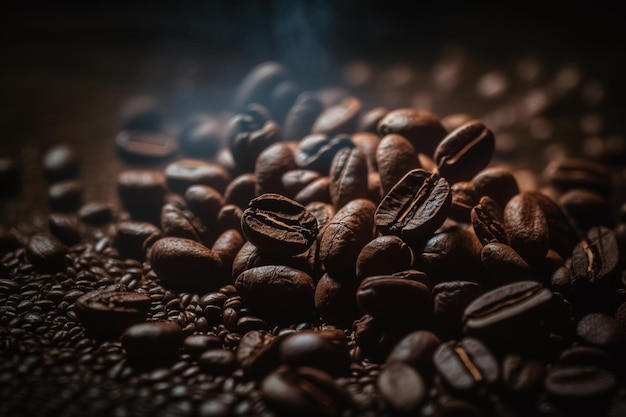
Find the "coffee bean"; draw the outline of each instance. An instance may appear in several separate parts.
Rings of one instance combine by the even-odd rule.
[[[243,210],[239,207],[235,205],[231,204],[225,204],[220,210],[217,215],[216,226],[218,232],[222,232],[229,229],[233,229],[237,230],[242,234],[241,227],[241,221],[243,214]]]
[[[53,273],[66,271],[67,266],[66,255],[69,253],[67,247],[60,242],[57,238],[50,234],[46,233],[36,233],[29,238],[26,247],[26,257],[36,270],[43,273]]]
[[[285,196],[292,198],[300,191],[309,184],[321,177],[321,175],[317,172],[312,170],[296,169],[287,172],[283,175],[281,180]]]
[[[435,321],[437,324],[438,333],[447,338],[459,338],[462,333],[463,327],[462,319],[464,310],[470,303],[483,294],[484,290],[480,285],[474,282],[457,280],[439,283],[432,288],[432,296]]]
[[[214,225],[216,221],[219,212],[225,203],[224,199],[218,191],[211,187],[204,185],[192,185],[185,191],[184,198],[188,208],[202,223],[208,226]]]
[[[183,346],[185,350],[195,356],[199,356],[204,352],[210,350],[221,349],[222,345],[222,342],[220,338],[214,335],[204,334],[195,334],[186,337],[183,342]]]
[[[343,340],[338,340],[332,336],[326,333],[312,330],[304,330],[287,336],[280,343],[279,351],[280,351],[281,362],[293,368],[304,366],[315,368],[326,372],[331,375],[335,376],[346,375],[351,361],[347,346]]]
[[[163,285],[179,288],[205,288],[210,291],[216,290],[230,282],[223,268],[222,262],[217,254],[205,246],[193,240],[173,237],[165,237],[156,241],[151,248],[149,261],[154,271]]]
[[[66,180],[58,182],[51,185],[48,190],[48,201],[51,208],[57,211],[64,212],[77,210],[80,206],[83,192],[83,188],[81,182],[74,180]]]
[[[268,107],[271,112],[273,117],[277,122],[282,123],[285,118],[287,113],[295,102],[299,94],[303,92],[302,87],[296,82],[292,80],[287,80],[282,82],[281,82],[274,87],[269,98]]]
[[[481,242],[484,246],[490,243],[495,243],[508,244],[508,238],[505,229],[502,208],[498,206],[494,200],[487,196],[482,196],[479,203],[471,209],[470,217],[474,231]]]
[[[614,317],[604,313],[594,312],[583,316],[579,321],[576,327],[576,334],[584,343],[601,348],[613,354],[617,354],[622,350],[626,343],[626,334]]]
[[[419,408],[427,399],[427,388],[419,373],[412,367],[401,362],[392,362],[385,366],[377,378],[377,386],[384,400],[395,413],[406,414],[416,412]]]
[[[256,379],[261,379],[280,365],[279,347],[281,336],[277,337],[266,331],[253,330],[244,334],[236,349],[236,358],[246,376]]]
[[[167,191],[167,187],[165,177],[161,172],[150,170],[124,170],[118,175],[117,186],[117,192],[122,204],[135,218],[145,220],[153,218],[155,213],[157,219]]]
[[[601,226],[613,227],[613,222],[610,205],[607,199],[600,194],[589,190],[578,188],[574,188],[562,194],[558,201],[558,203],[564,210],[567,215],[577,227],[580,230],[585,231],[594,226]]]
[[[145,222],[128,221],[124,221],[117,224],[116,223],[112,246],[117,249],[122,259],[134,259],[142,262],[146,257],[146,252],[156,241],[162,237],[161,230],[153,224]]]
[[[368,169],[365,157],[357,148],[342,148],[334,156],[329,173],[330,181],[330,193],[331,199],[336,209],[339,209],[352,200],[360,198],[367,198],[369,192],[368,183]]]
[[[393,133],[401,135],[410,141],[416,152],[425,154],[429,156],[433,154],[437,145],[447,134],[447,132],[436,115],[426,110],[407,108],[402,108],[389,111],[381,120],[378,125],[378,132],[381,137]]]
[[[449,217],[457,221],[465,223],[471,223],[471,211],[474,206],[478,205],[479,201],[478,195],[474,187],[472,182],[466,181],[462,181],[451,185],[450,189],[452,196],[451,206],[449,212]]]
[[[409,171],[416,169],[421,168],[416,152],[412,144],[404,137],[398,134],[390,134],[384,136],[380,141],[376,153],[376,161],[378,168],[383,194],[387,194]]]
[[[376,156],[381,139],[375,132],[366,132],[362,130],[357,130],[357,133],[351,135],[351,140],[360,152],[365,156],[369,172],[373,172],[378,171],[378,166]]]
[[[569,366],[589,366],[610,369],[612,365],[610,358],[607,352],[601,348],[589,346],[574,346],[561,352],[558,361],[560,365]]]
[[[221,122],[218,117],[208,114],[203,115],[190,118],[184,124],[178,137],[178,143],[182,151],[189,156],[200,157],[213,157],[222,146],[222,127]]]
[[[386,275],[409,269],[411,265],[412,257],[412,253],[409,247],[405,244],[403,240],[396,236],[389,235],[376,237],[364,246],[356,260],[356,273],[358,281],[362,281],[366,277],[377,275]]]
[[[194,240],[208,246],[212,243],[213,236],[204,224],[189,211],[184,211],[170,204],[166,204],[162,206],[161,217],[161,228],[165,237],[176,237]]]
[[[338,134],[346,133],[351,134],[355,131],[360,111],[362,106],[361,102],[358,98],[350,96],[345,98],[339,103],[323,110],[319,115],[311,128],[311,133],[322,133],[330,136],[334,136]]]
[[[235,355],[231,350],[217,349],[210,349],[203,352],[198,359],[198,363],[203,370],[213,375],[230,375],[237,367]]]
[[[178,152],[178,143],[175,137],[163,133],[141,130],[126,130],[118,133],[115,138],[116,148],[119,155],[132,161],[143,162],[150,162],[163,160],[171,157]]]
[[[87,224],[100,225],[108,223],[113,219],[113,207],[109,203],[97,201],[90,201],[81,206],[78,212],[79,219]]]
[[[435,370],[432,359],[434,353],[441,343],[440,339],[433,333],[427,330],[418,330],[410,333],[403,337],[393,348],[387,357],[385,363],[390,364],[396,362],[401,362],[414,368],[424,378],[424,382],[430,383],[435,375]]]
[[[243,210],[248,206],[249,201],[256,196],[256,176],[250,172],[246,174],[242,174],[234,178],[229,184],[224,192],[224,204],[235,205],[239,207]]]
[[[323,274],[316,285],[314,298],[315,310],[322,320],[326,323],[349,328],[356,319],[362,315],[357,303],[355,295],[356,291],[356,283],[339,281],[332,278],[327,274]]]
[[[493,286],[499,286],[512,283],[518,281],[528,280],[532,279],[532,270],[523,258],[511,247],[503,243],[495,242],[486,244],[483,249],[481,255],[481,260],[487,272],[491,278],[491,282]]]
[[[545,390],[552,400],[562,408],[578,415],[592,413],[598,413],[603,414],[604,409],[608,406],[610,395],[615,388],[617,383],[616,377],[610,371],[593,367],[573,366],[569,367],[557,368],[548,373],[544,382]]]
[[[256,185],[256,195],[268,193],[273,193],[284,194],[282,182],[282,176],[289,171],[297,168],[294,157],[294,152],[286,143],[280,142],[272,145],[268,147],[260,153],[257,159],[254,171],[257,180]]]
[[[78,171],[78,159],[75,150],[70,146],[66,144],[56,144],[47,150],[43,157],[42,165],[45,178],[50,181],[58,181],[67,180],[75,177]]]
[[[325,177],[321,177],[307,185],[294,196],[294,200],[303,205],[307,205],[314,202],[331,203],[332,199],[331,198],[330,191],[331,179],[326,176]]]
[[[543,175],[554,187],[562,191],[567,191],[574,188],[583,188],[600,194],[606,196],[611,192],[612,186],[612,181],[609,169],[601,165],[584,159],[574,158],[561,158],[550,163],[544,168]]]
[[[386,107],[378,106],[380,107],[375,107],[367,111],[361,113],[359,120],[357,124],[357,132],[365,132],[369,133],[378,134],[378,126],[380,122],[386,115],[389,111]]]
[[[519,193],[519,187],[516,179],[512,171],[505,167],[491,166],[480,171],[473,177],[471,181],[479,198],[483,196],[490,196],[501,208],[505,207],[508,201],[514,196]]]
[[[240,111],[246,105],[250,103],[256,103],[263,104],[267,102],[273,89],[280,83],[289,79],[289,71],[280,63],[272,61],[267,61],[259,64],[250,70],[241,81],[235,93],[232,104],[234,111]]]
[[[509,354],[504,359],[502,363],[502,381],[507,390],[514,395],[527,399],[539,393],[542,387],[545,373],[545,363],[539,360],[530,358],[524,358],[515,354]]]
[[[164,173],[169,190],[184,196],[187,189],[193,185],[205,185],[213,188],[221,193],[224,191],[231,177],[224,168],[214,163],[193,159],[181,159],[171,163],[165,168]]]
[[[565,258],[571,256],[574,246],[578,243],[580,239],[577,232],[566,215],[563,209],[556,202],[546,195],[535,191],[528,192],[539,205],[545,216],[548,223],[549,233],[549,244],[551,249],[553,249]]]
[[[376,224],[381,233],[396,235],[407,241],[413,242],[427,237],[443,224],[451,203],[451,195],[449,185],[445,179],[436,174],[419,169],[415,169],[409,172],[392,188],[379,205],[375,213]]]
[[[489,164],[493,155],[495,144],[495,138],[491,130],[478,120],[471,120],[450,133],[438,144],[434,154],[434,159],[438,167],[439,174],[447,180],[451,184],[460,181],[469,181],[477,174]]]
[[[76,312],[81,324],[85,327],[87,334],[97,338],[116,340],[128,327],[146,320],[151,301],[148,296],[134,292],[106,292],[97,290],[83,295],[76,300]]]
[[[245,242],[244,238],[238,230],[234,229],[228,229],[218,236],[211,248],[212,251],[217,254],[222,262],[225,271],[231,276],[232,266],[237,253],[241,250]]]
[[[316,171],[323,175],[328,175],[332,162],[335,156],[340,149],[346,148],[354,148],[354,144],[347,135],[340,135],[330,138],[325,134],[309,134],[301,140],[295,157],[296,163],[300,168],[312,170]]]
[[[143,365],[154,366],[172,358],[182,345],[183,338],[181,328],[176,323],[163,321],[155,321],[135,324],[125,330],[120,339],[122,346],[126,352],[130,360]]]
[[[547,253],[549,248],[549,232],[547,219],[533,195],[525,192],[523,192],[511,198],[504,209],[504,228],[509,239],[510,245],[525,261],[531,265],[543,259]]]
[[[282,129],[282,139],[288,141],[299,141],[309,134],[314,123],[322,112],[324,108],[323,104],[320,100],[314,93],[305,91],[298,95],[293,105],[286,114]],[[299,166],[304,167],[298,163]]]
[[[310,247],[317,237],[317,220],[304,206],[286,197],[276,194],[269,193],[260,196],[250,201],[249,207],[244,211],[242,218],[242,230],[247,239],[256,246],[269,253],[291,256],[302,253]]]
[[[48,218],[48,227],[52,235],[57,238],[60,242],[69,247],[79,243],[81,239],[78,221],[75,216],[62,213],[51,213]]]
[[[250,242],[246,241],[233,259],[232,272],[232,278],[235,279],[243,272],[254,267],[270,265],[283,265],[309,273],[312,271],[308,261],[306,254],[307,253],[295,256],[278,255],[261,250]]]

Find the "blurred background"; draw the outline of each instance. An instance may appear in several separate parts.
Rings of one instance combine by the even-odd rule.
[[[55,143],[68,143],[78,150],[86,180],[86,198],[103,198],[114,192],[110,170],[124,167],[115,157],[113,139],[130,113],[143,106],[157,106],[169,122],[164,128],[175,135],[183,119],[196,112],[220,113],[228,111],[234,87],[253,66],[268,59],[283,62],[305,89],[338,86],[362,98],[367,105],[427,107],[441,116],[461,111],[483,119],[498,132],[501,155],[510,157],[511,163],[538,167],[560,153],[594,155],[604,163],[616,165],[618,174],[626,157],[625,132],[626,57],[622,36],[623,15],[618,3],[573,1],[557,7],[546,2],[447,2],[281,0],[237,1],[112,1],[102,2],[50,1],[23,1],[3,6],[0,22],[1,45],[0,92],[4,104],[0,109],[0,156],[7,155],[20,163],[23,185],[20,195],[1,204],[6,221],[45,206],[45,193],[40,186],[42,153]]]

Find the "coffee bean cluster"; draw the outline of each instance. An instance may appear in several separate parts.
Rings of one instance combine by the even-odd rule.
[[[498,137],[487,121],[457,114],[442,118],[425,109],[369,107],[356,96],[336,96],[303,90],[280,62],[265,62],[252,69],[238,86],[228,117],[192,118],[175,137],[133,122],[114,139],[120,158],[134,165],[117,175],[117,201],[83,203],[78,154],[66,144],[49,149],[42,162],[44,179],[49,181],[50,216],[35,219],[27,231],[4,225],[0,231],[0,415],[5,416],[472,416],[622,416],[626,411],[626,204],[615,197],[620,181],[607,166],[576,157],[554,159],[533,179],[545,187],[529,186],[517,169],[494,159]],[[18,175],[14,165],[4,162],[6,177]],[[152,169],[153,162],[165,162],[165,169]]]

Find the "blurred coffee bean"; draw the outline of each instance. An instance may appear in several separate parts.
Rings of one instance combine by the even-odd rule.
[[[184,199],[188,208],[204,225],[211,226],[215,224],[219,212],[225,203],[224,199],[220,193],[214,188],[204,185],[193,185],[187,189],[184,195]]]
[[[113,208],[110,203],[98,201],[89,201],[82,205],[78,211],[78,215],[81,221],[88,224],[99,225],[109,223],[113,217]]]
[[[238,86],[233,98],[232,104],[234,111],[240,111],[246,105],[251,103],[266,104],[270,97],[272,90],[279,84],[290,78],[289,71],[281,63],[273,61],[267,61],[260,63],[250,70],[243,78]]]
[[[223,193],[230,180],[228,172],[222,167],[214,163],[193,159],[182,159],[173,162],[166,167],[164,173],[169,190],[184,196],[187,189],[193,185],[203,185],[211,187],[221,193]]]
[[[576,327],[576,334],[584,343],[603,349],[613,355],[620,355],[626,343],[626,334],[614,317],[604,313],[594,312],[586,315],[581,318]]]
[[[377,386],[384,400],[393,411],[403,415],[416,412],[419,408],[427,399],[427,388],[420,375],[414,368],[402,362],[393,362],[386,365],[377,378]]]
[[[48,226],[50,233],[66,246],[70,247],[80,242],[81,239],[78,221],[74,215],[61,213],[51,213],[48,218]]]
[[[308,134],[300,141],[300,145],[296,153],[295,158],[296,163],[300,168],[312,170],[316,171],[323,175],[328,175],[333,160],[338,151],[343,148],[353,148],[355,145],[350,139],[348,135],[338,135],[332,138],[325,134]]]
[[[67,247],[51,234],[47,233],[36,233],[29,238],[26,247],[26,257],[36,270],[42,273],[53,273],[66,271],[67,266],[66,255],[69,253]]]
[[[143,130],[125,130],[118,133],[115,138],[116,148],[120,156],[133,162],[145,163],[156,162],[164,160],[174,156],[178,151],[178,143],[176,138],[165,133]]]
[[[367,162],[363,153],[357,148],[342,148],[335,155],[332,162],[329,173],[330,181],[330,196],[334,206],[338,210],[351,200],[362,198],[367,198],[369,192],[368,183],[368,169]]]
[[[490,166],[480,171],[473,177],[471,181],[479,198],[483,196],[490,196],[500,207],[504,208],[510,199],[514,196],[519,193],[519,189],[516,178],[510,170],[504,167]]]
[[[323,110],[316,119],[311,128],[311,133],[320,133],[325,134],[331,137],[343,133],[351,134],[355,132],[362,105],[359,99],[353,96],[344,98],[340,103]]]
[[[207,158],[215,155],[222,145],[222,132],[223,128],[219,119],[212,115],[202,115],[193,117],[185,122],[178,136],[178,143],[184,154],[192,158]]]
[[[434,151],[438,144],[448,133],[437,116],[433,113],[427,110],[406,108],[392,110],[387,113],[380,121],[378,125],[378,132],[381,137],[393,133],[401,135],[411,142],[416,152],[425,154],[429,156],[433,155]]]
[[[125,330],[120,339],[123,347],[130,360],[142,365],[154,366],[173,358],[177,351],[182,345],[183,340],[181,328],[176,323],[163,321],[152,321],[143,323],[135,324]]]
[[[437,326],[438,333],[445,339],[454,338],[458,338],[462,335],[463,327],[462,317],[466,307],[484,292],[483,288],[475,282],[455,280],[454,281],[442,282],[435,285],[432,289],[432,296],[435,322]]]
[[[47,180],[52,182],[70,179],[76,176],[78,172],[79,164],[75,150],[70,146],[66,144],[57,144],[48,149],[44,155],[42,163],[44,175]]]
[[[237,368],[237,364],[235,355],[231,350],[217,349],[208,349],[201,354],[198,360],[199,366],[206,372],[212,375],[229,375]]]
[[[331,204],[331,196],[330,192],[331,180],[328,176],[324,176],[313,181],[300,190],[294,197],[294,200],[301,204],[306,205],[317,202],[319,202]]]
[[[343,340],[339,340],[328,334],[323,332],[311,330],[303,330],[287,336],[280,343],[279,351],[280,351],[281,362],[293,368],[304,366],[315,368],[334,376],[346,375],[351,361],[347,346]]]
[[[385,363],[390,364],[396,362],[400,362],[409,365],[419,372],[420,376],[424,378],[424,382],[428,384],[432,381],[435,374],[435,370],[432,358],[434,353],[441,343],[440,339],[433,333],[427,330],[418,330],[410,333],[403,337],[393,348],[387,357]]]
[[[310,92],[304,91],[298,95],[295,101],[287,113],[282,126],[282,139],[288,141],[300,141],[310,133],[315,122],[324,109],[323,104],[315,94]]]
[[[156,241],[162,237],[161,230],[153,224],[145,222],[127,221],[116,223],[112,246],[118,251],[121,259],[134,259],[140,261],[146,260],[146,252]]]
[[[223,194],[224,200],[224,204],[235,205],[244,210],[247,208],[249,201],[253,199],[256,195],[256,176],[250,172],[246,174],[242,174],[234,178],[228,185]]]
[[[50,185],[48,191],[48,201],[51,209],[61,212],[75,211],[80,207],[83,193],[83,188],[82,183],[76,180],[65,180],[63,181],[57,182]]]
[[[315,311],[325,323],[349,328],[355,320],[361,316],[361,312],[358,306],[355,295],[357,286],[354,282],[337,281],[325,273],[319,280],[316,285],[314,299]]]
[[[607,370],[594,367],[580,366],[555,368],[547,374],[544,384],[546,392],[557,405],[568,413],[575,415],[585,415],[591,413],[603,414],[608,406],[610,395],[617,385],[617,380],[613,373]]]
[[[583,188],[606,196],[612,191],[612,180],[609,170],[604,166],[584,159],[574,158],[562,158],[549,163],[544,169],[543,174],[546,179],[556,188],[562,191],[567,191],[574,188]]]
[[[449,132],[451,132],[455,130],[473,119],[469,114],[463,113],[453,113],[445,116],[441,118],[441,122],[445,129]]]
[[[296,82],[292,80],[286,80],[276,85],[272,90],[268,103],[268,107],[274,119],[279,123],[283,122],[288,112],[295,102],[300,93],[303,91],[301,86]]]
[[[611,208],[608,200],[598,193],[584,189],[574,188],[562,194],[558,201],[559,204],[564,210],[579,230],[585,231],[594,226],[604,226],[613,227],[613,222]]]
[[[357,124],[356,132],[362,132],[373,133],[378,134],[378,125],[380,122],[386,115],[389,111],[386,107],[378,106],[380,107],[375,107],[367,111],[361,113],[359,120]]]
[[[317,172],[312,170],[299,169],[295,169],[284,173],[281,180],[284,191],[284,195],[287,197],[292,198],[300,191],[309,184],[318,179],[321,175]]]

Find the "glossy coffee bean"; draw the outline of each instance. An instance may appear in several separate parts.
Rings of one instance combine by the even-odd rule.
[[[504,227],[511,246],[518,252],[523,259],[530,264],[535,263],[544,258],[548,251],[549,247],[549,230],[547,220],[541,208],[532,194],[526,193],[520,193],[510,199],[504,209]]]
[[[26,247],[26,256],[28,260],[33,266],[36,271],[43,273],[49,273],[64,272],[67,267],[66,255],[68,254],[68,250],[66,246],[59,241],[56,237],[48,233],[37,233],[29,237]]]
[[[508,244],[508,239],[505,228],[502,208],[498,206],[494,200],[487,196],[482,196],[479,203],[471,209],[470,217],[473,228],[477,236],[483,245],[494,243]]]
[[[417,154],[412,144],[404,137],[398,134],[390,134],[384,136],[380,141],[376,151],[376,163],[378,167],[383,194],[387,194],[395,185],[399,181],[410,171],[421,167]]]
[[[230,274],[234,260],[238,253],[244,245],[245,240],[242,234],[237,229],[227,229],[217,237],[211,248],[212,251],[218,255],[223,265],[225,273]]]
[[[381,139],[378,135],[372,132],[365,132],[362,130],[357,130],[357,133],[351,135],[351,140],[357,148],[362,152],[366,159],[369,172],[373,172],[378,171],[378,168],[376,156],[378,147],[380,143]]]
[[[113,208],[110,203],[99,201],[89,201],[82,205],[78,211],[78,215],[81,221],[88,224],[97,225],[102,225],[110,222],[113,218]]]
[[[429,156],[432,156],[438,144],[448,133],[437,116],[431,112],[424,110],[408,108],[402,108],[389,111],[381,120],[378,125],[378,132],[381,137],[393,133],[401,135],[411,142],[416,152],[425,154]]]
[[[51,209],[61,212],[75,211],[80,207],[83,193],[83,188],[82,183],[76,180],[65,180],[51,184],[48,190],[48,201]]]
[[[150,131],[134,130],[126,130],[117,134],[115,138],[116,148],[119,155],[132,161],[145,162],[150,162],[163,160],[174,156],[178,151],[178,143],[175,137],[162,133]]]
[[[401,362],[414,368],[424,380],[428,384],[433,378],[435,374],[435,370],[432,359],[434,353],[440,345],[441,341],[433,332],[426,330],[418,330],[410,333],[403,337],[393,348],[387,357],[385,363],[390,364],[394,362]]]
[[[536,191],[532,191],[528,193],[533,197],[540,207],[544,214],[548,223],[549,233],[549,246],[564,258],[571,256],[573,248],[579,242],[580,238],[572,223],[568,218],[562,207],[555,201],[546,195]]]
[[[499,286],[519,281],[532,279],[533,275],[530,267],[518,253],[511,247],[503,243],[493,242],[485,245],[481,253],[481,260],[487,272],[491,278],[491,286]]]
[[[330,191],[331,181],[330,177],[324,176],[315,180],[306,186],[294,196],[294,200],[304,205],[317,202],[328,203],[332,203]]]
[[[283,176],[281,180],[285,196],[292,198],[300,191],[309,184],[321,177],[321,174],[312,170],[297,169],[286,172]]]
[[[311,133],[322,133],[330,136],[334,136],[338,134],[346,133],[351,134],[355,131],[362,105],[359,99],[351,96],[345,98],[339,103],[323,110],[319,115],[311,128]]]
[[[282,363],[286,364],[293,368],[303,366],[316,368],[335,376],[346,375],[351,361],[346,343],[342,340],[337,339],[331,335],[326,333],[312,330],[303,330],[287,336],[280,342],[279,350]]]
[[[134,259],[140,261],[146,260],[146,252],[156,241],[162,237],[161,230],[156,226],[150,223],[133,221],[124,221],[116,224],[114,233],[112,246],[119,252],[121,259]]]
[[[273,193],[284,194],[282,182],[282,176],[289,171],[297,168],[293,151],[287,143],[279,142],[268,147],[260,153],[256,161],[254,172],[256,179],[256,187],[255,192],[257,196],[266,193]]]
[[[311,128],[324,108],[323,104],[315,94],[306,91],[299,94],[291,107],[285,117],[282,128],[282,139],[289,141],[300,141],[311,132]],[[303,167],[300,163],[299,166]]]
[[[132,212],[144,210],[149,211],[150,209],[159,211],[167,192],[167,186],[165,176],[160,171],[150,170],[136,170],[124,170],[118,175],[117,184],[117,190],[118,196],[123,206]]]
[[[471,181],[479,198],[483,196],[490,196],[500,207],[504,208],[509,200],[514,196],[519,193],[519,187],[516,179],[511,170],[507,168],[498,166],[491,166],[482,170],[474,176]]]
[[[472,183],[468,181],[462,181],[451,185],[452,202],[449,212],[449,217],[454,220],[465,223],[471,223],[471,209],[479,203],[479,197]]]
[[[208,373],[214,375],[229,375],[237,368],[237,364],[235,355],[231,350],[217,349],[210,349],[203,352],[198,359],[198,363],[203,370]]]
[[[193,185],[186,190],[184,197],[187,206],[191,212],[207,226],[215,224],[217,216],[219,212],[225,203],[224,199],[218,191],[211,187],[204,185]]]
[[[139,363],[143,365],[153,365],[172,359],[178,350],[182,345],[183,340],[182,331],[179,325],[173,322],[159,321],[152,321],[143,323],[135,324],[125,330],[120,339],[122,346],[131,361]]]
[[[364,155],[357,147],[353,148],[344,148],[339,150],[334,157],[329,171],[330,183],[330,191],[331,201],[337,210],[352,200],[360,198],[367,198],[369,193],[368,182],[368,169],[367,162]]]
[[[339,135],[334,137],[330,137],[325,134],[309,134],[300,141],[300,145],[295,156],[298,167],[316,171],[323,175],[328,175],[333,160],[338,151],[344,148],[353,148],[355,145],[350,139],[348,135]]]
[[[369,276],[380,275],[388,275],[397,272],[409,269],[411,265],[412,258],[412,254],[411,250],[401,238],[392,235],[376,237],[363,247],[356,261],[356,271],[357,279],[360,281]]]
[[[230,181],[230,177],[227,171],[221,166],[214,163],[193,159],[182,159],[173,162],[166,167],[164,172],[168,188],[171,191],[183,195],[189,187],[196,184],[205,185],[213,188],[219,192],[223,192]]]
[[[427,399],[427,387],[419,373],[412,367],[402,362],[392,362],[385,366],[377,378],[377,386],[380,393],[384,400],[392,411],[405,415],[409,413],[416,412],[419,408]]]
[[[223,195],[224,199],[224,204],[236,205],[243,210],[248,206],[249,201],[256,196],[256,176],[250,172],[245,174],[242,174],[234,178],[228,185]]]

